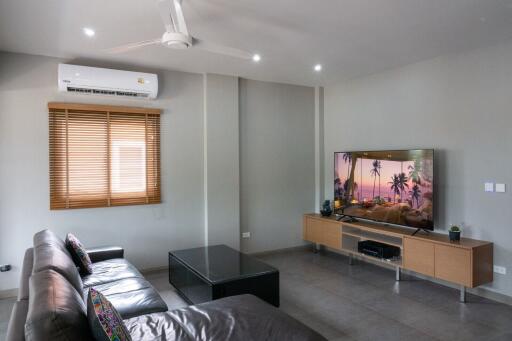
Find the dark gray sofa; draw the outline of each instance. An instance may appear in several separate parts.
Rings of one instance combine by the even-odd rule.
[[[89,288],[93,287],[101,292],[112,302],[123,318],[133,340],[149,341],[194,340],[326,340],[314,331],[270,305],[251,295],[236,296],[167,312],[167,306],[155,289],[148,283],[136,268],[123,258],[123,248],[101,248],[90,250],[89,254],[93,263],[93,274],[81,277],[62,240],[49,230],[38,232],[34,237],[34,247],[26,251],[23,264],[18,299],[14,306],[8,328],[7,341],[42,340],[93,340],[87,319],[86,296]]]

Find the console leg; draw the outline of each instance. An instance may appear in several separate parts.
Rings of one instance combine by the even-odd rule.
[[[320,244],[316,243],[314,245],[314,253],[318,253],[320,249]]]
[[[461,285],[460,290],[460,299],[459,299],[461,303],[466,303],[466,289],[464,285]]]
[[[354,259],[352,254],[349,254],[349,265],[353,265],[354,263]]]
[[[397,266],[396,269],[395,275],[395,279],[396,281],[400,281],[401,279],[401,268]]]

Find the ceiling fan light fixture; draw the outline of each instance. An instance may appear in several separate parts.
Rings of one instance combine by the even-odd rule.
[[[175,49],[186,49],[192,46],[192,38],[189,36],[181,33],[173,32],[165,32],[162,37],[162,44],[165,46]]]

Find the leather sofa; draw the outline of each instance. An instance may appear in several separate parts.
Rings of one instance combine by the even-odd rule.
[[[41,340],[93,340],[87,318],[86,300],[88,289],[92,287],[103,293],[120,313],[134,341],[215,340],[325,340],[322,336],[276,308],[251,295],[234,296],[194,306],[168,311],[167,306],[158,293],[133,265],[123,258],[124,252],[122,248],[112,247],[87,250],[93,263],[93,274],[81,277],[66,248],[63,240],[49,230],[44,230],[34,235],[34,247],[26,250],[23,264],[18,299],[13,308],[7,332],[7,341]]]

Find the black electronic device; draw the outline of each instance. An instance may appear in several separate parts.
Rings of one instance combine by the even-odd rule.
[[[358,252],[371,256],[378,258],[385,259],[389,259],[401,256],[400,255],[400,248],[395,246],[374,241],[368,240],[358,242]]]

